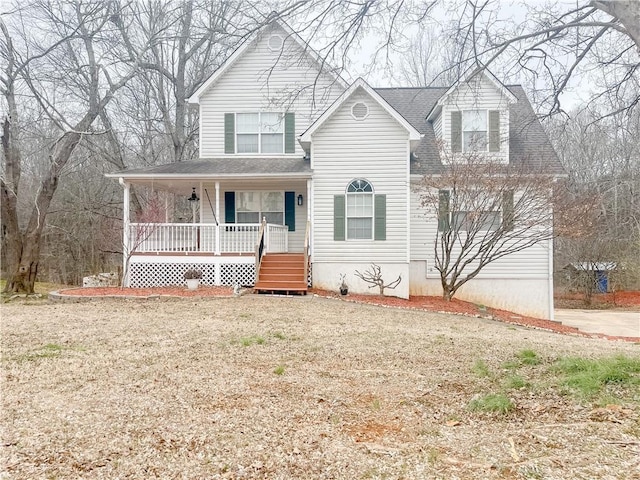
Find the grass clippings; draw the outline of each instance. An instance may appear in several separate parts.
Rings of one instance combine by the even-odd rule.
[[[322,478],[458,479],[594,478],[627,479],[640,477],[640,399],[637,382],[638,345],[531,330],[483,319],[362,305],[309,296],[294,298],[246,296],[237,298],[199,299],[156,302],[117,300],[71,304],[6,304],[2,306],[0,479],[226,478],[269,479]],[[587,398],[567,383],[571,372],[584,369],[564,359],[583,359],[601,362],[624,357],[622,378],[603,375],[599,393]],[[479,408],[469,408],[475,399]]]

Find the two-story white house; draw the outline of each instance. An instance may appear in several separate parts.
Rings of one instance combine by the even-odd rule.
[[[188,100],[200,110],[200,160],[118,172],[108,175],[123,184],[125,196],[125,283],[130,286],[179,285],[186,268],[202,269],[204,284],[250,285],[261,291],[306,292],[307,285],[336,291],[343,274],[351,292],[371,292],[368,285],[354,274],[369,269],[372,263],[379,265],[386,281],[401,277],[401,283],[387,294],[407,298],[411,295],[441,295],[439,275],[433,268],[433,248],[438,226],[437,214],[426,214],[413,187],[425,176],[442,173],[441,145],[456,152],[477,141],[506,162],[533,161],[551,174],[563,172],[521,86],[505,86],[487,71],[479,70],[449,88],[373,88],[360,78],[350,85],[329,69],[299,37],[284,25],[272,23],[247,40]],[[495,261],[458,293],[459,298],[544,318],[553,318],[551,241]],[[192,198],[198,205],[197,223],[140,224],[131,221],[129,214],[129,190],[132,185],[170,191]]]

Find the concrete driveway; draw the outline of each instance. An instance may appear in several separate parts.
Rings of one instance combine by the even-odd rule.
[[[636,337],[640,337],[640,312],[621,311],[613,310],[590,310],[568,309],[555,309],[555,320],[560,322],[565,325],[575,327],[584,332],[593,333],[598,333],[615,336]]]

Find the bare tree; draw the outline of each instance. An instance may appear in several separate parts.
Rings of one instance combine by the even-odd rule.
[[[49,3],[33,2],[16,8],[8,24],[1,18],[2,41],[0,49],[4,64],[0,79],[0,91],[5,108],[2,123],[2,141],[3,165],[0,192],[3,234],[2,239],[7,271],[9,275],[4,291],[33,293],[39,262],[42,235],[52,200],[64,171],[76,148],[83,138],[94,133],[92,125],[120,89],[135,75],[135,66],[123,65],[118,56],[118,39],[109,27],[113,11],[102,2],[75,0],[67,3]],[[39,122],[49,123],[56,134],[47,149],[47,167],[39,182],[27,221],[21,223],[18,212],[18,206],[25,145],[21,138],[21,130],[29,124],[21,116],[37,111]]]
[[[589,94],[589,105],[607,97],[623,100],[618,107],[603,113],[603,117],[634,109],[640,100],[640,81],[638,75],[640,64],[640,2],[633,0],[610,0],[579,2],[573,7],[566,3],[530,3],[516,20],[500,18],[502,4],[493,0],[465,0],[458,11],[459,21],[451,35],[456,36],[465,54],[459,61],[467,65],[478,63],[504,73],[503,77],[527,77],[535,94],[534,101],[550,115],[563,111],[562,100],[563,94],[568,93],[579,79],[589,79],[589,88],[581,88],[581,95]]]
[[[396,279],[386,284],[382,276],[381,267],[373,262],[370,268],[362,272],[356,270],[355,275],[366,283],[370,284],[369,288],[373,288],[378,287],[380,295],[384,295],[384,290],[388,288],[391,289],[395,289],[402,281],[401,275]],[[342,279],[343,283],[344,279]]]
[[[509,165],[480,153],[452,154],[442,150],[441,157],[445,166],[441,176],[425,176],[418,190],[422,206],[428,215],[437,215],[438,230],[434,243],[435,268],[439,272],[444,298],[449,301],[462,285],[476,277],[486,266],[503,258],[544,242],[553,237],[554,176],[523,166]]]
[[[581,265],[617,265],[609,274],[615,282],[610,282],[609,288],[637,288],[640,277],[640,166],[640,146],[637,139],[640,134],[640,111],[636,109],[623,118],[617,115],[596,121],[602,117],[601,111],[587,111],[575,113],[565,122],[556,121],[548,123],[551,139],[568,174],[565,187],[574,195],[585,197],[589,195],[593,200],[593,207],[580,218],[589,218],[590,228],[579,231],[563,232],[555,243],[555,261],[558,275],[556,284],[562,288],[577,289],[584,293],[584,300],[588,303],[596,288],[596,279],[594,267],[584,271],[579,275],[568,275],[566,270],[570,271]]]

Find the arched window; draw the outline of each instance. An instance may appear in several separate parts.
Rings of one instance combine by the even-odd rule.
[[[373,239],[374,212],[374,204],[373,187],[369,182],[363,179],[355,179],[348,185],[346,193],[346,211],[347,239]]]

